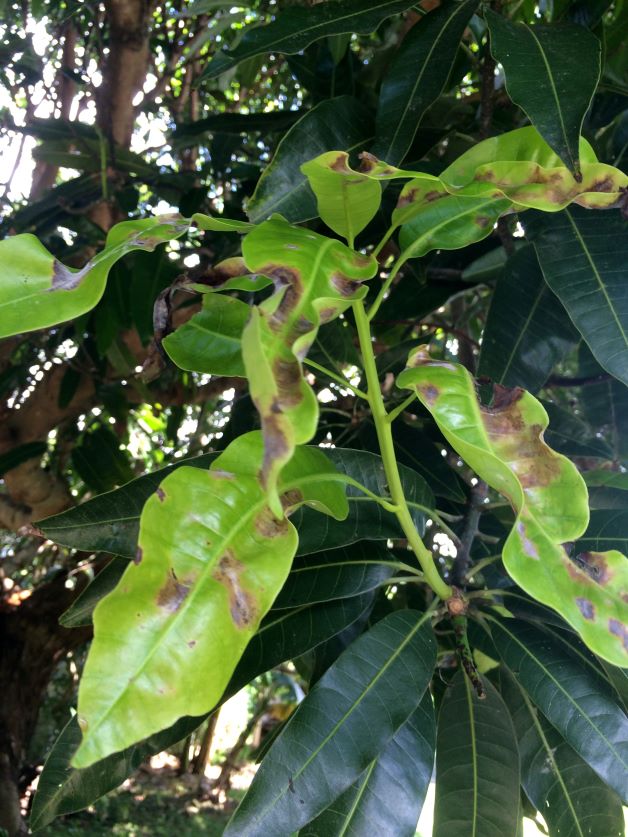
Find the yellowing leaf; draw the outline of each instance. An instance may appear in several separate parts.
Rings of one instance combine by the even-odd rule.
[[[522,390],[497,387],[493,406],[485,407],[479,403],[472,378],[465,368],[457,363],[433,360],[422,346],[410,355],[408,368],[398,377],[399,387],[412,389],[434,417],[445,437],[479,476],[508,498],[517,513],[515,524],[506,541],[503,552],[504,565],[513,579],[536,599],[554,608],[579,632],[585,642],[598,654],[616,665],[625,666],[628,661],[628,629],[625,624],[628,583],[628,562],[620,552],[584,553],[577,562],[570,559],[562,544],[580,538],[588,524],[588,498],[585,484],[573,463],[547,446],[542,437],[549,421],[543,406],[530,394]]]

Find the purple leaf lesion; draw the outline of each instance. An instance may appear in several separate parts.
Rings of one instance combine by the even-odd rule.
[[[173,568],[171,568],[165,583],[158,592],[156,601],[158,606],[171,613],[177,612],[185,600],[191,588],[191,584],[179,581]]]

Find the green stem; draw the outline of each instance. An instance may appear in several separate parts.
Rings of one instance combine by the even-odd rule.
[[[453,591],[442,579],[435,564],[431,551],[426,548],[415,527],[406,500],[402,485],[394,448],[391,425],[387,419],[387,414],[381,391],[371,339],[369,323],[362,300],[352,303],[368,388],[367,393],[375,426],[391,499],[396,507],[395,513],[402,529],[425,575],[427,582],[439,598],[447,600]]]
[[[390,424],[409,407],[416,399],[416,394],[412,393],[400,404],[389,412],[387,416],[387,420]]]
[[[368,400],[368,395],[341,376],[336,374],[331,370],[323,366],[308,358],[305,358],[303,362],[306,365],[324,374],[343,387],[350,390],[357,396],[366,400]]]
[[[368,313],[367,319],[369,322],[373,320],[383,302],[386,295],[397,274],[407,259],[402,255],[394,264],[387,278],[384,282],[379,292]]]
[[[387,231],[376,247],[374,249],[371,254],[374,258],[378,258],[377,257],[385,245],[389,240],[397,228],[397,226],[393,224]]]
[[[350,500],[365,499],[369,499],[376,502],[386,510],[392,513],[397,513],[397,506],[376,494],[358,481],[346,474],[339,472],[325,472],[317,474],[312,474],[293,483],[288,483],[282,486],[282,491],[286,492],[305,483],[330,482],[340,482],[353,487],[365,494],[366,498],[349,498]]]

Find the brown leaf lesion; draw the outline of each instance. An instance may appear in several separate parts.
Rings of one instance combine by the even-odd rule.
[[[173,568],[171,568],[164,584],[158,592],[156,601],[158,606],[171,613],[177,612],[186,598],[191,588],[191,584],[179,581]]]
[[[229,608],[232,620],[236,628],[245,629],[254,624],[258,617],[259,609],[258,602],[251,593],[243,589],[241,585],[241,576],[245,568],[241,561],[236,558],[232,551],[228,549],[220,559],[212,575],[215,580],[227,589],[229,600]]]

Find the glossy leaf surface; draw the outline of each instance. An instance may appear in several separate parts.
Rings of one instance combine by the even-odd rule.
[[[600,365],[628,386],[628,286],[625,280],[625,266],[628,260],[628,225],[618,212],[593,213],[573,206],[556,215],[526,218],[526,228],[531,234],[546,282],[562,303]]]
[[[589,668],[583,667],[566,649],[537,628],[517,620],[497,620],[492,618],[490,622],[492,638],[502,659],[531,699],[562,736],[607,785],[614,789],[624,801],[628,795],[628,720],[615,699],[608,683]]]
[[[244,376],[244,368],[241,349],[241,338],[244,327],[250,314],[250,307],[238,299],[218,294],[204,294],[202,311],[193,315],[190,319],[162,341],[162,345],[173,362],[182,369],[204,373],[229,376]]]
[[[213,78],[248,58],[268,52],[293,54],[301,51],[314,41],[328,36],[354,32],[366,34],[374,31],[383,20],[408,8],[409,0],[338,0],[337,2],[321,4],[310,7],[289,7],[277,15],[274,21],[264,26],[248,28],[236,48],[216,56],[205,66],[201,78]]]
[[[76,767],[85,767],[173,723],[180,715],[201,715],[218,702],[242,653],[286,579],[297,544],[297,532],[286,518],[274,518],[257,477],[228,470],[234,458],[255,472],[261,459],[259,433],[238,438],[214,464],[218,466],[207,473],[195,468],[180,468],[166,477],[142,509],[137,562],[129,566],[116,589],[99,604],[94,612],[94,638],[81,681],[78,710],[84,730],[84,740],[73,762]],[[307,476],[315,477],[309,498],[323,509],[328,496],[333,514],[345,504],[341,486],[325,487],[319,475],[334,470],[322,453],[310,448],[294,463],[302,477],[297,483],[302,498],[307,496]],[[107,691],[102,689],[103,677],[108,681]],[[121,648],[125,664],[121,666]]]
[[[517,251],[507,262],[496,285],[483,335],[478,371],[478,376],[487,377],[504,386],[520,386],[532,392],[539,391],[556,365],[577,342],[577,334],[562,305],[546,284],[533,247],[529,246]]]
[[[436,731],[432,697],[427,691],[418,708],[398,730],[378,758],[373,761],[356,782],[319,816],[299,832],[300,837],[359,837],[368,833],[379,834],[394,833],[395,837],[413,837],[433,771]]]
[[[502,694],[511,713],[517,734],[521,766],[521,783],[528,797],[542,815],[549,828],[549,834],[567,837],[584,837],[597,834],[612,837],[624,837],[624,820],[621,802],[617,796],[561,737],[539,712],[513,678],[502,673]]]
[[[448,2],[418,20],[404,38],[382,83],[376,120],[376,141],[372,153],[396,166],[404,159],[410,148],[424,113],[441,93],[448,79],[466,26],[477,5],[476,0],[463,0],[463,2]]]
[[[363,297],[367,293],[362,281],[373,277],[377,267],[375,259],[354,252],[340,242],[288,224],[278,216],[262,224],[246,236],[242,244],[243,257],[249,270],[273,278],[275,293],[253,309],[242,338],[243,357],[252,399],[260,415],[265,448],[261,482],[269,493],[269,502],[276,516],[281,512],[275,488],[280,470],[291,457],[296,446],[310,441],[317,428],[319,412],[316,395],[304,377],[301,363],[315,339],[319,325],[333,319],[349,307],[352,301]]]
[[[566,23],[545,25],[541,24],[514,23],[489,9],[485,13],[490,32],[491,53],[503,65],[506,76],[506,86],[511,99],[524,110],[533,124],[573,173],[577,175],[579,171],[578,143],[583,121],[599,79],[601,46],[597,37],[584,27]],[[535,83],[530,84],[531,75]]]
[[[456,674],[443,700],[438,717],[436,769],[436,788],[433,837],[502,837],[516,833],[519,804],[519,769],[517,743],[511,718],[500,695],[489,681],[482,677],[486,695],[484,700],[479,699],[463,670]]]
[[[478,475],[507,498],[517,513],[517,518],[503,548],[503,562],[510,576],[537,600],[554,608],[573,626],[592,649],[609,661],[621,666],[628,660],[625,619],[626,607],[623,598],[628,577],[628,561],[620,552],[592,553],[584,558],[584,566],[578,566],[569,557],[562,544],[577,539],[585,531],[588,520],[588,497],[585,484],[573,463],[547,446],[543,440],[543,432],[549,422],[544,408],[531,394],[521,390],[496,389],[493,407],[483,407],[478,400],[473,379],[464,367],[456,363],[433,360],[421,346],[409,358],[409,368],[398,378],[398,386],[414,390],[423,404],[433,415],[446,438]]]
[[[294,714],[267,754],[245,798],[231,820],[225,834],[241,837],[274,833],[289,833],[300,828],[320,813],[364,772],[415,710],[429,682],[435,661],[435,644],[428,618],[414,611],[404,610],[387,616],[348,648],[316,684]]]

